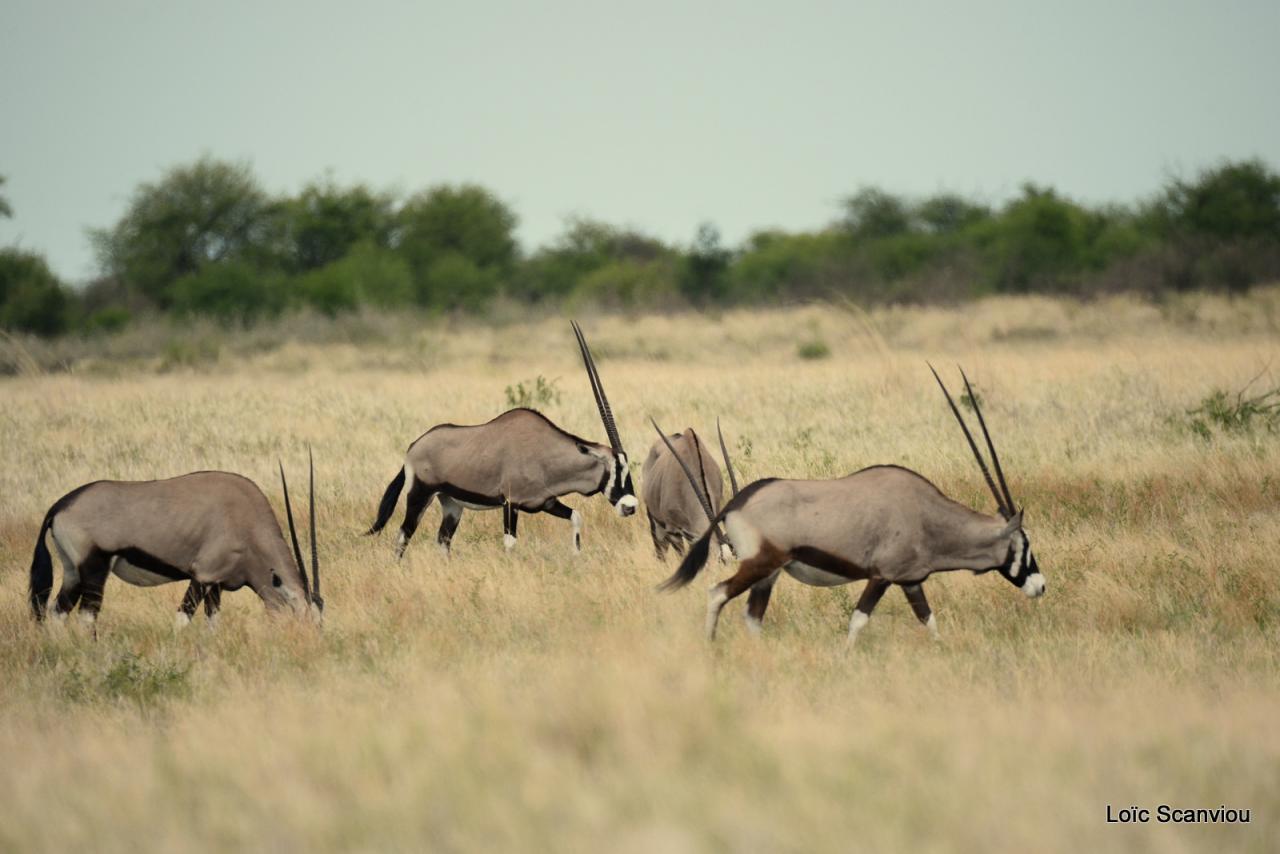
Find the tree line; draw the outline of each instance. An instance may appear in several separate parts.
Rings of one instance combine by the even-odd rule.
[[[951,301],[998,293],[1094,294],[1123,291],[1152,295],[1196,289],[1236,291],[1280,279],[1280,176],[1261,160],[1225,162],[1188,179],[1172,178],[1155,195],[1129,205],[1090,206],[1029,182],[1015,198],[997,206],[949,193],[914,199],[869,186],[842,200],[837,218],[824,228],[805,232],[759,231],[736,247],[725,246],[714,224],[703,224],[687,245],[673,245],[637,231],[585,218],[573,219],[553,242],[526,253],[516,243],[516,213],[489,189],[471,184],[437,186],[403,197],[324,177],[283,198],[266,193],[248,165],[204,157],[135,188],[118,223],[90,231],[99,273],[85,288],[68,288],[38,254],[15,247],[0,248],[0,327],[39,334],[110,331],[156,311],[246,324],[305,306],[332,316],[364,307],[482,313],[500,298],[531,304],[585,303],[624,310],[689,306],[765,304],[837,296],[861,303]],[[12,216],[0,176],[0,218]]]

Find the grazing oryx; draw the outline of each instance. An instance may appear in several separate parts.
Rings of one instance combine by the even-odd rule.
[[[93,624],[101,607],[105,582],[110,572],[133,585],[146,587],[178,581],[192,581],[179,613],[179,623],[186,621],[200,600],[196,593],[214,592],[209,614],[215,614],[221,590],[234,590],[248,584],[271,610],[289,609],[319,617],[323,610],[316,543],[313,464],[310,481],[311,580],[302,560],[282,465],[281,476],[292,547],[292,555],[266,497],[252,481],[235,474],[213,471],[198,472],[164,480],[140,482],[96,481],[71,491],[52,505],[41,524],[30,571],[30,606],[37,621],[43,619],[53,582],[52,562],[45,535],[50,532],[63,566],[63,583],[54,606],[54,616],[65,617],[79,602],[82,619]]]
[[[775,582],[781,570],[812,586],[836,586],[863,579],[868,581],[851,618],[848,638],[852,643],[891,583],[901,585],[917,617],[934,632],[934,619],[921,585],[933,572],[968,570],[979,573],[995,570],[1030,597],[1040,597],[1047,588],[1022,526],[1022,512],[1015,507],[977,401],[962,370],[966,389],[974,406],[1002,491],[998,490],[964,420],[941,379],[934,373],[998,504],[999,518],[976,512],[948,498],[920,474],[894,465],[873,466],[839,479],[818,481],[767,479],[754,482],[732,498],[717,517],[741,562],[734,576],[710,588],[706,624],[707,636],[713,639],[720,613],[727,602],[749,590],[748,624],[758,632]],[[710,528],[694,545],[675,573],[661,585],[662,589],[676,589],[691,583],[706,562],[711,534]]]
[[[504,509],[504,545],[510,550],[516,543],[518,513],[544,512],[572,522],[572,549],[581,551],[581,515],[558,499],[573,493],[589,496],[603,492],[620,516],[633,515],[638,504],[627,459],[592,356],[577,322],[572,324],[609,443],[608,447],[567,433],[538,412],[523,408],[512,409],[481,425],[442,424],[430,429],[409,446],[403,468],[387,486],[368,534],[380,532],[391,517],[406,480],[411,483],[396,548],[397,557],[401,557],[431,499],[438,494],[443,516],[436,541],[447,554],[464,508],[479,510]]]
[[[658,558],[663,561],[670,546],[683,558],[686,543],[694,543],[719,512],[723,495],[723,484],[720,469],[692,428],[667,436],[651,418],[659,437],[652,447],[643,467],[644,479],[642,495],[649,519],[651,535]],[[713,536],[720,545],[723,560],[731,556],[728,544],[717,524]],[[721,451],[726,463],[734,495],[737,491],[737,483],[720,433]]]

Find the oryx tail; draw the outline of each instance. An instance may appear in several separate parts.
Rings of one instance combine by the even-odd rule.
[[[30,570],[29,593],[30,604],[34,618],[38,621],[43,619],[47,602],[53,586],[53,574],[51,558],[46,539],[48,531],[51,526],[55,508],[51,507],[41,524],[35,546]]]
[[[404,466],[403,466],[388,485],[378,507],[376,519],[365,535],[371,535],[379,533],[390,519],[396,507],[401,492],[404,486],[406,478]]]

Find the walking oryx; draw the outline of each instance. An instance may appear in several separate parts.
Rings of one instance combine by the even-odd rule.
[[[918,618],[933,631],[934,619],[921,584],[934,572],[968,570],[979,573],[995,570],[1030,597],[1040,597],[1047,589],[1022,525],[1023,511],[1016,510],[976,398],[961,371],[1000,484],[999,492],[961,414],[935,370],[934,375],[964,433],[999,507],[999,518],[974,511],[946,497],[924,477],[905,468],[889,465],[873,466],[836,480],[758,480],[733,497],[718,516],[741,563],[734,576],[710,588],[706,624],[707,637],[714,638],[719,615],[727,602],[749,590],[748,623],[758,632],[776,579],[782,570],[812,586],[836,586],[863,579],[868,581],[851,618],[848,638],[852,643],[891,583],[902,586]],[[707,561],[711,528],[692,547],[676,572],[662,584],[662,589],[679,589],[693,580]]]
[[[643,467],[644,479],[642,495],[649,519],[651,535],[658,558],[664,561],[668,547],[672,547],[683,558],[686,543],[694,543],[719,512],[723,496],[723,484],[720,469],[692,428],[667,436],[651,418],[660,439],[653,444]],[[719,442],[735,495],[737,491],[736,477],[729,462],[721,432]],[[722,532],[716,524],[713,538],[721,545],[722,558],[727,559],[731,553]]]
[[[380,532],[392,515],[406,480],[411,483],[396,549],[397,558],[402,555],[432,497],[438,495],[443,514],[436,541],[447,553],[464,508],[504,511],[504,545],[510,550],[516,543],[518,514],[544,512],[571,522],[573,550],[581,550],[581,515],[558,499],[573,493],[589,496],[602,492],[622,517],[634,514],[638,504],[628,463],[596,366],[580,328],[575,321],[573,327],[609,444],[605,446],[567,433],[538,412],[523,408],[512,409],[481,425],[442,424],[430,429],[409,446],[403,468],[386,488],[369,534]]]
[[[164,480],[139,482],[97,481],[71,491],[53,504],[42,522],[30,570],[30,606],[37,621],[43,619],[53,582],[52,562],[45,535],[50,532],[64,569],[63,583],[53,608],[56,616],[63,617],[79,603],[83,619],[94,622],[101,607],[105,582],[109,572],[136,586],[152,586],[178,581],[192,581],[179,612],[179,623],[193,612],[203,593],[214,591],[209,613],[215,613],[221,590],[234,590],[248,584],[271,610],[286,608],[318,617],[323,610],[316,543],[313,464],[310,479],[311,580],[302,560],[282,466],[281,476],[292,547],[292,555],[266,497],[252,481],[236,474],[214,471],[198,472]]]

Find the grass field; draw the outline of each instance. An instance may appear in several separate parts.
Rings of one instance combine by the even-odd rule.
[[[953,496],[990,512],[993,504],[925,365],[962,363],[976,382],[1049,587],[1033,602],[996,576],[949,575],[928,584],[944,642],[933,644],[894,591],[849,651],[843,637],[859,585],[823,591],[780,581],[760,640],[743,630],[744,597],[728,607],[714,646],[701,638],[706,585],[728,573],[714,564],[693,587],[669,596],[652,590],[674,567],[655,560],[643,516],[619,520],[602,499],[568,499],[586,514],[582,555],[571,555],[566,522],[526,516],[516,552],[503,552],[500,514],[465,514],[449,561],[434,548],[435,506],[400,565],[392,559],[392,536],[360,537],[410,441],[435,422],[481,422],[506,408],[506,386],[546,376],[561,393],[544,411],[572,432],[603,437],[566,319],[548,318],[495,326],[407,326],[377,343],[284,344],[241,354],[230,345],[191,368],[148,359],[0,379],[0,850],[8,851],[261,849],[675,851],[1011,850],[1268,851],[1280,837],[1280,454],[1266,426],[1199,435],[1185,414],[1215,389],[1270,388],[1280,381],[1280,289],[1236,301],[1194,296],[1158,307],[1125,300],[1080,305],[1043,299],[996,299],[956,309],[888,309],[868,315],[841,305],[705,316],[583,318],[632,458],[642,459],[653,438],[645,419],[711,432],[718,414],[744,476],[832,477],[880,461],[913,466]],[[316,451],[326,620],[322,629],[268,616],[250,591],[227,594],[219,627],[172,628],[181,585],[139,590],[111,580],[96,641],[76,622],[36,626],[26,613],[26,575],[38,523],[53,500],[86,480],[147,479],[218,467],[253,477],[280,508],[276,457],[302,482],[308,442]],[[1248,826],[1107,825],[1106,806],[1248,807]]]

